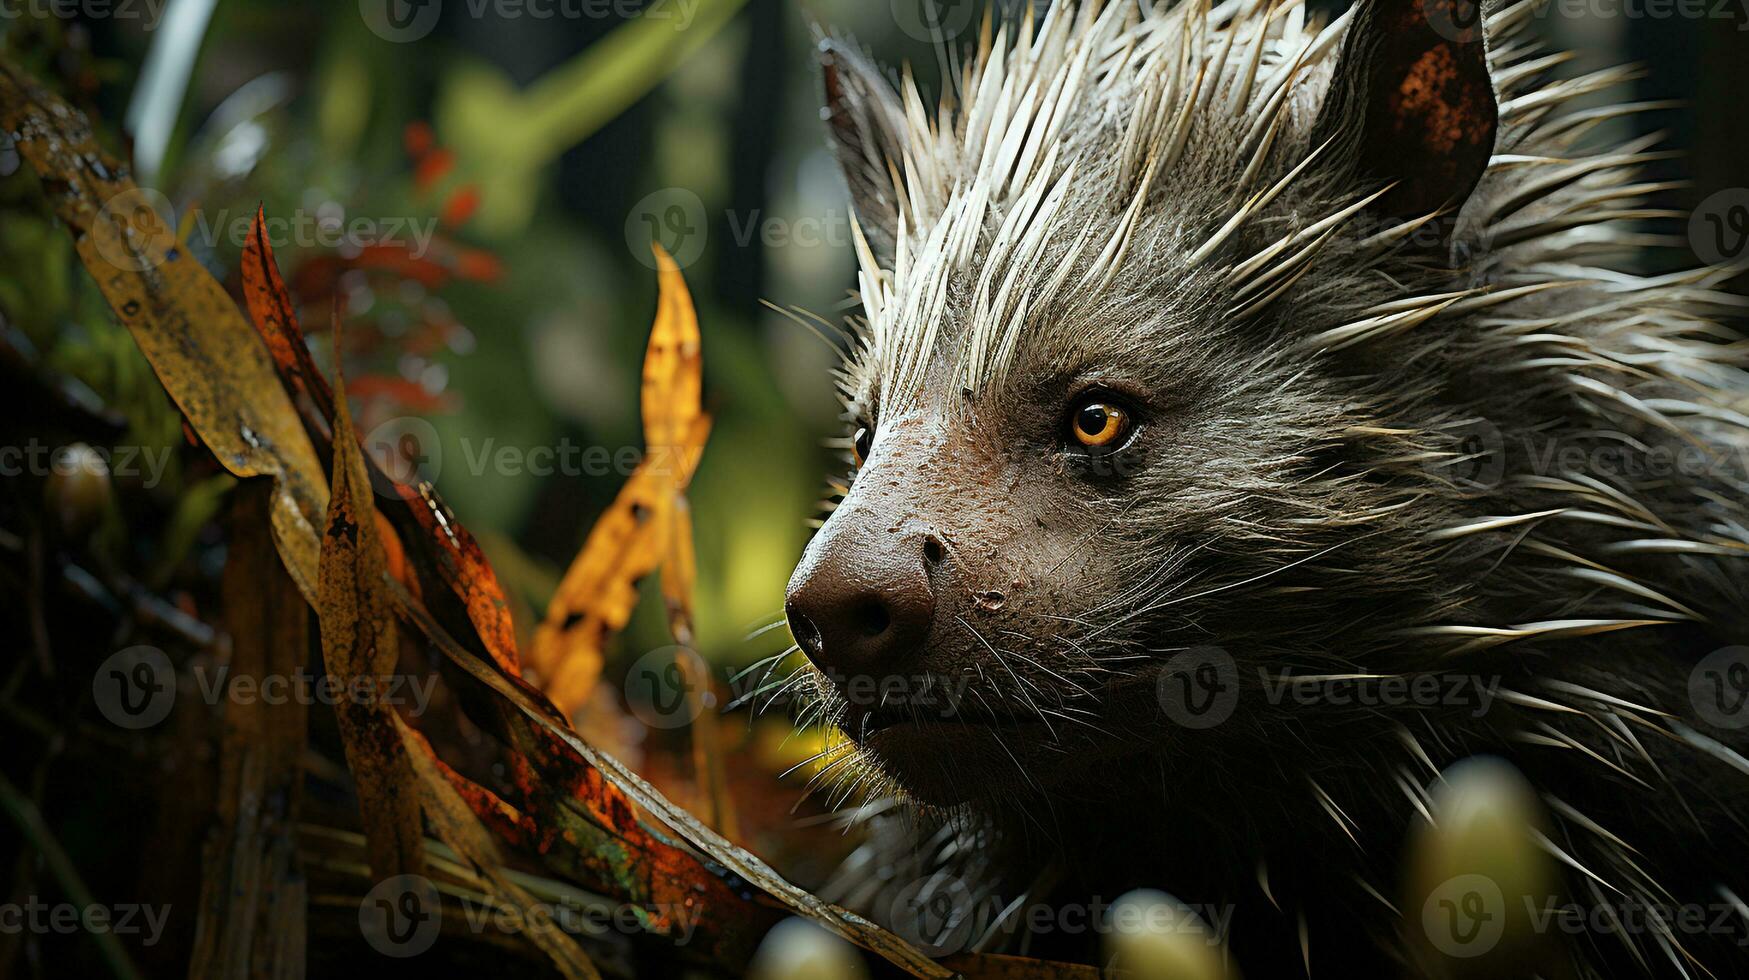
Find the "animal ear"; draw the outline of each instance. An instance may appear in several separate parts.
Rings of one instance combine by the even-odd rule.
[[[904,112],[892,83],[859,51],[843,40],[827,37],[820,41],[818,51],[823,73],[824,101],[822,116],[851,193],[852,202],[871,248],[883,263],[890,262],[895,250],[899,220],[899,203],[893,175],[902,172],[908,132]]]
[[[1322,137],[1335,136],[1360,180],[1394,186],[1370,206],[1375,216],[1395,221],[1417,218],[1445,209],[1439,226],[1442,249],[1456,223],[1456,212],[1474,191],[1494,151],[1498,126],[1498,105],[1488,67],[1481,0],[1360,0],[1318,127]]]

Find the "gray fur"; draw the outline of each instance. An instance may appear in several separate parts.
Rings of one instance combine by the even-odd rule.
[[[1231,1],[1215,9],[1057,4],[1042,22],[989,31],[951,99],[931,113],[908,78],[896,91],[842,42],[827,43],[859,108],[833,123],[860,217],[864,319],[842,379],[849,418],[878,421],[876,458],[858,480],[882,481],[880,456],[905,453],[902,418],[951,416],[988,444],[1006,438],[990,427],[1024,418],[1043,378],[1116,368],[1151,391],[1179,393],[1153,454],[1114,491],[1060,504],[1068,534],[1096,541],[1095,595],[1065,616],[1014,608],[979,634],[1018,637],[986,697],[1095,720],[1131,752],[1159,754],[1159,777],[1135,780],[1161,835],[1230,820],[1234,854],[1286,825],[1306,848],[1335,848],[1329,864],[1350,872],[1298,897],[1302,910],[1327,894],[1393,894],[1394,845],[1439,768],[1474,751],[1508,755],[1546,793],[1579,894],[1598,886],[1656,898],[1686,888],[1744,894],[1749,845],[1740,810],[1749,791],[1744,733],[1705,725],[1687,698],[1688,670],[1711,649],[1749,640],[1745,568],[1749,555],[1749,347],[1727,324],[1744,304],[1723,288],[1735,270],[1710,268],[1654,277],[1633,273],[1644,238],[1633,227],[1655,187],[1636,182],[1649,147],[1593,144],[1607,112],[1573,113],[1565,103],[1622,79],[1619,71],[1545,84],[1522,1],[1490,14],[1487,48],[1502,113],[1496,154],[1449,235],[1416,239],[1429,214],[1382,221],[1360,204],[1382,189],[1361,179],[1341,113],[1328,105],[1347,23],[1309,24],[1297,5]],[[1102,714],[1112,684],[1151,682],[1150,667],[1201,643],[1220,645],[1242,666],[1303,675],[1482,673],[1502,678],[1504,704],[1481,719],[1454,712],[1258,711],[1188,761],[1136,719]],[[945,815],[964,834],[1050,839],[1081,861],[1065,793],[1015,783],[1011,790]],[[1716,947],[1675,935],[1597,939],[1574,955],[1599,975],[1728,973]],[[1003,868],[949,831],[913,854],[918,874],[940,859],[992,892],[1008,896],[1040,867]],[[905,793],[877,764],[847,750],[827,757],[842,800]],[[839,896],[881,909],[881,885],[852,873]],[[1069,722],[1061,745],[1096,762],[1100,737]],[[1164,790],[1213,773],[1236,784],[1185,795]],[[965,492],[964,507],[995,506],[1013,486]],[[1396,927],[1346,922],[1388,948]],[[1266,791],[1257,813],[1222,809]],[[1293,916],[1283,913],[1280,942],[1292,946]]]

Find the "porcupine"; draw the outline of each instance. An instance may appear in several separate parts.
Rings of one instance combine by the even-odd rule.
[[[790,582],[785,612],[805,658],[788,685],[845,736],[818,759],[833,796],[883,816],[833,895],[881,914],[895,882],[918,875],[977,900],[1075,902],[1148,885],[1232,914],[1227,939],[1248,976],[1401,974],[1415,911],[1396,909],[1403,844],[1442,769],[1473,754],[1504,756],[1534,785],[1550,821],[1545,841],[1575,898],[1734,908],[1735,935],[1646,929],[1570,937],[1558,976],[1732,975],[1746,966],[1749,766],[1740,720],[1699,703],[1696,670],[1743,661],[1749,514],[1744,505],[1749,392],[1729,267],[1645,273],[1652,140],[1609,145],[1599,137],[1648,104],[1569,105],[1630,77],[1620,68],[1555,81],[1525,1],[1479,11],[1458,0],[1370,0],[1324,24],[1293,0],[1160,5],[1121,0],[990,19],[936,109],[842,38],[821,39],[826,123],[853,197],[862,315],[839,374],[854,468]],[[1383,677],[1434,678],[1435,697],[1331,697]],[[1174,698],[1212,671],[1224,718],[1199,725]],[[1040,936],[1027,950],[1087,956],[1086,948]]]

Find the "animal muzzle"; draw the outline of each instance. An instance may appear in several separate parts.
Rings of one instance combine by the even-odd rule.
[[[894,528],[867,512],[839,511],[817,534],[789,582],[785,606],[790,628],[806,657],[842,690],[855,678],[903,675],[922,661],[937,612],[938,571],[945,552],[941,541],[932,531],[913,525]]]

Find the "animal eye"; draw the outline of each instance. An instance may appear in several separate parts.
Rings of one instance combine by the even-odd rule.
[[[1130,413],[1107,393],[1095,393],[1084,397],[1074,405],[1069,417],[1069,430],[1076,443],[1090,450],[1107,450],[1119,448],[1134,426]]]
[[[852,442],[852,449],[855,465],[859,467],[863,465],[871,452],[874,433],[871,425],[859,425]]]

